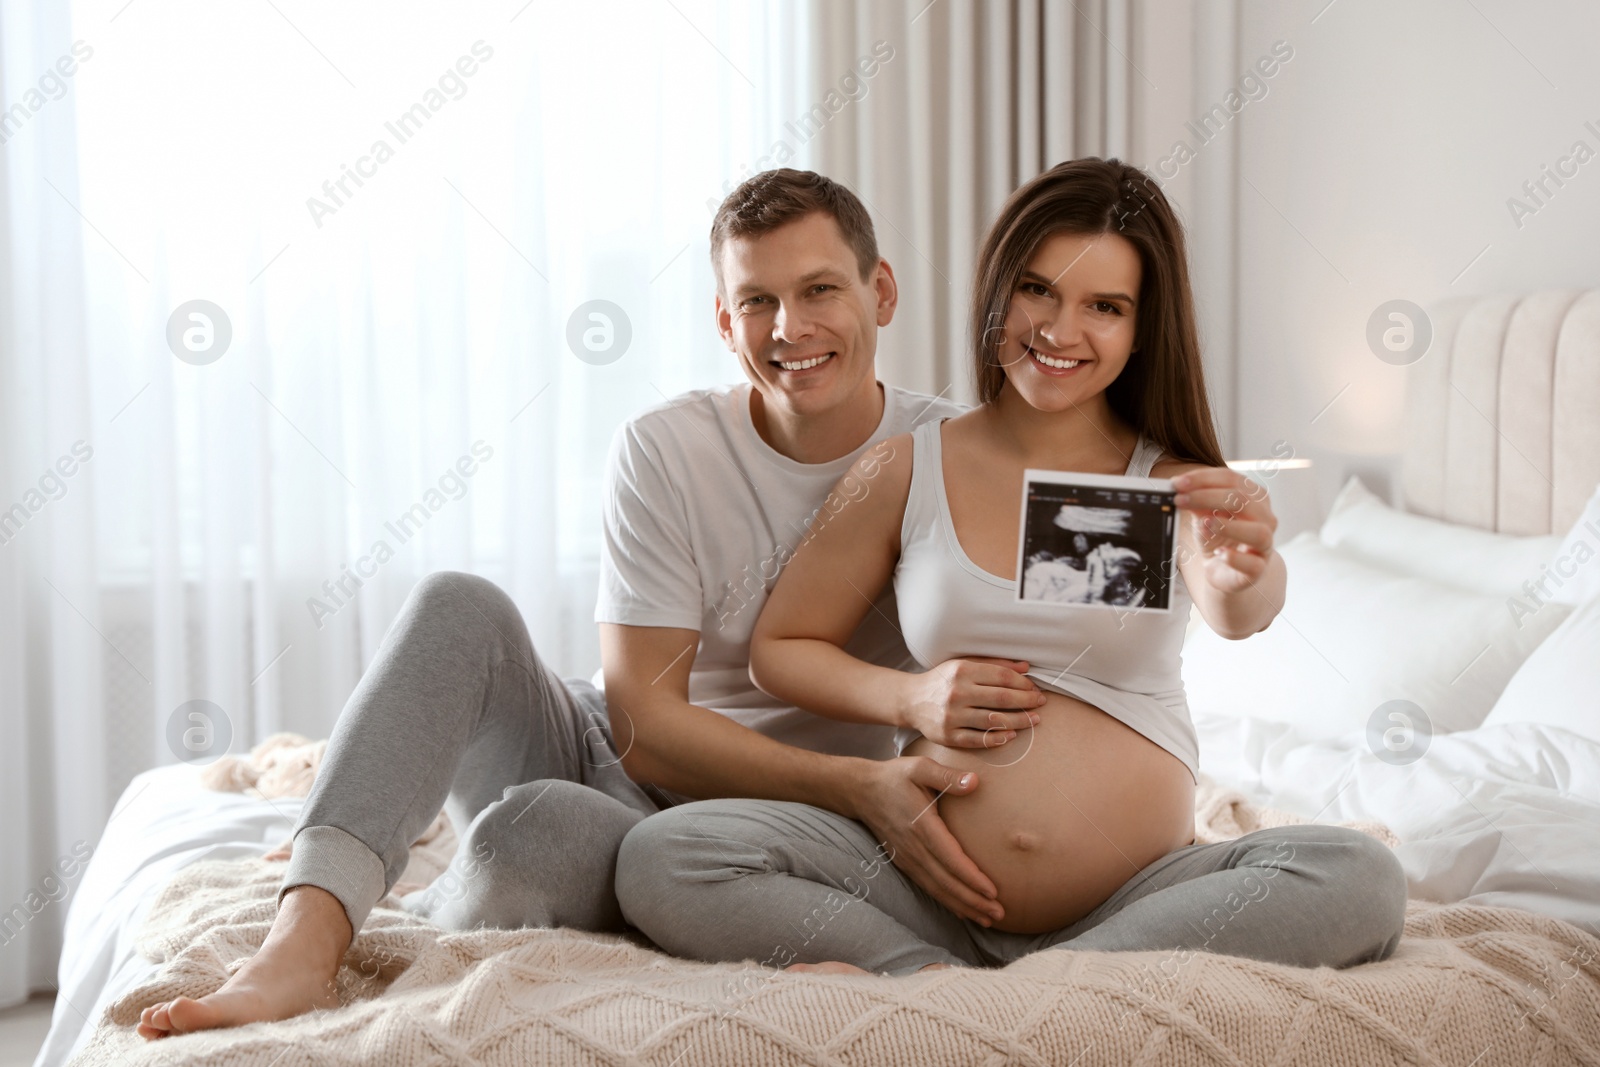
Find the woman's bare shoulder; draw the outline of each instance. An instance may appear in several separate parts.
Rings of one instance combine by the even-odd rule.
[[[908,432],[889,437],[867,447],[838,482],[830,496],[830,503],[834,498],[871,503],[864,510],[872,515],[886,511],[902,511],[909,493],[913,463],[914,435]]]
[[[824,551],[849,555],[875,551],[874,546],[898,548],[898,536],[910,490],[914,437],[906,432],[868,445],[838,480],[814,513],[804,544],[810,547],[814,543]],[[797,554],[797,563],[809,554],[806,550]]]

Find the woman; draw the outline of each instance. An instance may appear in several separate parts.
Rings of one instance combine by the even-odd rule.
[[[1207,405],[1179,228],[1158,188],[1133,167],[1081,159],[1057,168],[1019,190],[1002,211],[981,249],[972,315],[980,405],[966,414],[892,441],[894,460],[880,464],[867,499],[834,518],[788,566],[757,625],[751,648],[751,676],[769,694],[830,717],[902,726],[903,752],[980,773],[980,790],[941,801],[941,814],[967,852],[1000,890],[1001,930],[1038,934],[1075,922],[1146,865],[1193,840],[1195,741],[1184,701],[1178,658],[1192,595],[1206,621],[1226,637],[1243,637],[1266,626],[1283,601],[1286,567],[1271,549],[1274,520],[1266,499],[1243,499],[1243,482],[1224,466]],[[1178,561],[1170,611],[1164,613],[1018,605],[1015,590],[1023,474],[1027,467],[1175,479],[1183,475]],[[841,651],[868,606],[853,590],[875,592],[893,578],[907,647],[930,672],[918,675],[869,665]],[[1200,521],[1225,507],[1230,492],[1241,497],[1225,533],[1208,538]],[[1003,712],[1026,707],[1036,723],[1021,739]],[[971,656],[1027,661],[1024,672]]]
[[[902,752],[977,773],[979,789],[931,800],[965,851],[999,890],[984,919],[961,919],[894,870],[889,880],[863,858],[854,874],[840,860],[863,846],[844,820],[797,805],[774,813],[746,871],[785,879],[766,883],[772,924],[815,926],[793,958],[835,971],[868,967],[894,974],[947,963],[1000,963],[1042,947],[1203,948],[1292,963],[1341,965],[1387,956],[1397,942],[1404,904],[1404,879],[1388,850],[1356,832],[1324,827],[1250,835],[1231,845],[1194,846],[1193,809],[1197,747],[1180,676],[1180,653],[1191,604],[1218,634],[1238,640],[1267,627],[1282,606],[1287,572],[1272,543],[1276,521],[1265,495],[1224,465],[1206,401],[1181,228],[1160,189],[1142,172],[1111,159],[1062,163],[1015,192],[984,240],[973,296],[971,341],[981,405],[892,440],[851,476],[869,487],[819,523],[776,584],[751,640],[751,678],[771,695],[829,718],[898,726]],[[1017,602],[1019,508],[1026,468],[1173,479],[1180,519],[1169,611]],[[669,885],[679,935],[652,917],[641,924],[659,942],[704,958],[740,958],[730,931],[758,907],[754,896],[736,901],[715,875],[688,871]],[[859,661],[843,647],[891,579],[907,646],[924,672],[901,672]],[[679,850],[734,818],[711,804],[686,808]],[[781,913],[810,905],[806,882],[850,897],[811,907],[804,924]],[[707,850],[711,866],[730,867],[739,846],[728,839]],[[685,910],[717,908],[720,925],[694,923]]]

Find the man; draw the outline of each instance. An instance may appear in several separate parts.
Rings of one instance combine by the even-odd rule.
[[[214,994],[148,1007],[138,1029],[146,1037],[276,1019],[338,1004],[331,982],[353,935],[404,870],[408,848],[444,805],[462,834],[463,878],[441,880],[403,903],[445,927],[555,925],[612,931],[625,925],[612,888],[617,850],[631,826],[658,810],[694,798],[743,797],[818,804],[868,825],[894,861],[940,903],[973,918],[987,910],[996,890],[956,843],[930,804],[940,792],[969,793],[978,782],[924,758],[891,758],[890,730],[830,722],[772,701],[748,680],[747,644],[768,589],[819,513],[848,506],[858,491],[828,492],[865,452],[924,421],[958,413],[956,404],[879,385],[874,372],[877,331],[891,322],[898,299],[893,271],[878,253],[870,218],[855,195],[822,175],[785,169],[756,175],[729,195],[713,221],[712,245],[718,329],[750,384],[692,393],[635,417],[618,432],[610,461],[599,605],[606,696],[584,682],[559,680],[539,660],[510,598],[483,579],[448,572],[428,576],[414,590],[340,718],[296,832],[274,924],[260,951]],[[887,593],[854,639],[859,654],[890,667],[910,664]]]

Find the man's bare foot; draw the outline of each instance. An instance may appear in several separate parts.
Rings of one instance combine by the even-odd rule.
[[[199,999],[184,997],[150,1006],[143,1011],[136,1031],[148,1040],[188,1032],[290,1018],[313,1009],[338,1007],[333,980],[353,934],[342,904],[331,894],[315,886],[301,885],[288,890],[262,948],[215,992]]]
[[[287,840],[268,853],[264,854],[263,859],[269,861],[286,860],[291,858],[292,854],[292,845],[293,843],[292,838]]]

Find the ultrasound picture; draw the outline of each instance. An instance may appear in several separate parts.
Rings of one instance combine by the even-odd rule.
[[[1168,480],[1030,470],[1026,472],[1018,589],[1018,599],[1034,603],[1083,605],[1162,611],[1169,610],[1176,523],[1175,495]]]

